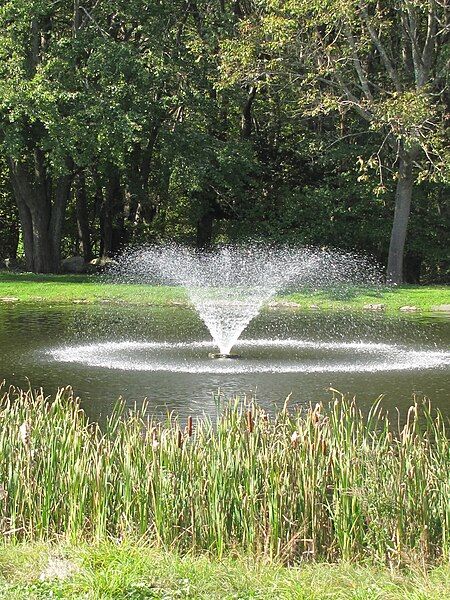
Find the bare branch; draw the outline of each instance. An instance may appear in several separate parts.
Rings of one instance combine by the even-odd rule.
[[[414,69],[415,81],[418,88],[423,87],[427,80],[423,60],[423,55],[419,47],[417,27],[415,8],[414,7],[409,0],[405,0],[407,19],[405,22],[410,39]]]
[[[338,73],[334,75],[339,86],[348,99],[347,104],[351,106],[366,120],[370,122],[373,120],[373,115],[367,110],[363,107],[357,97],[351,92]]]
[[[367,76],[363,68],[357,52],[355,40],[351,30],[347,23],[344,27],[345,34],[351,49],[352,53],[353,62],[361,84],[362,89],[366,97],[369,101],[373,100],[368,81]]]
[[[97,22],[92,16],[84,7],[80,6],[78,9],[83,11],[88,19],[92,22],[105,37],[111,37],[111,35],[100,26]]]
[[[360,9],[368,30],[369,34],[379,53],[386,70],[394,85],[397,92],[401,93],[401,85],[397,74],[389,58],[386,50],[370,21],[366,6],[365,6],[361,0],[360,5]]]
[[[426,39],[422,54],[422,61],[425,70],[428,74],[430,71],[432,62],[436,47],[437,27],[438,24],[437,19],[437,9],[435,0],[429,0],[429,7]]]

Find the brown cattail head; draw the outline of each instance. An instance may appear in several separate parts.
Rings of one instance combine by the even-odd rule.
[[[181,429],[178,429],[177,434],[177,444],[178,448],[181,448],[183,444],[183,435]]]
[[[318,424],[321,417],[321,405],[318,403],[317,403],[311,415],[311,419],[313,424],[316,425]]]
[[[186,427],[188,437],[191,437],[193,433],[193,421],[192,416],[189,416],[188,418],[187,425],[187,429]]]
[[[250,409],[248,412],[247,410],[247,431],[250,433],[252,433],[254,429],[254,424],[252,412]]]
[[[291,441],[292,447],[294,447],[295,448],[298,444],[299,437],[300,437],[298,432],[296,431],[294,431],[291,436]]]

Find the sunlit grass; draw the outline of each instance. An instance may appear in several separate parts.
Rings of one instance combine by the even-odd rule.
[[[120,284],[107,284],[100,276],[90,275],[43,275],[10,273],[2,272],[0,276],[0,298],[16,298],[20,301],[31,302],[123,302],[140,304],[167,305],[181,303],[188,304],[186,292],[181,287]],[[326,309],[359,309],[368,304],[384,304],[386,310],[397,310],[403,306],[414,306],[421,310],[426,311],[443,304],[450,304],[450,288],[446,286],[427,286],[371,287],[354,286],[350,287],[285,293],[275,299],[280,302],[293,302],[308,310],[311,306]]]
[[[32,302],[71,302],[75,301],[98,302],[107,301],[162,305],[180,302],[187,303],[186,295],[183,289],[178,287],[117,284],[108,284],[101,278],[97,276],[71,275],[45,275],[0,273],[0,298],[16,298],[21,301]]]
[[[169,600],[179,598],[211,600],[320,600],[408,600],[441,600],[447,597],[450,589],[450,568],[445,565],[427,571],[410,569],[401,571],[367,565],[310,563],[290,568],[249,557],[236,555],[218,560],[204,554],[200,556],[187,555],[183,556],[171,551],[161,551],[136,541],[104,542],[94,546],[81,543],[77,546],[41,543],[0,546],[0,597],[5,600],[57,598],[70,599],[126,599],[141,600],[153,598]],[[53,578],[42,576],[52,564],[57,567]],[[71,567],[68,576],[63,577],[66,566]]]
[[[405,286],[394,287],[376,287],[372,288],[360,286],[350,287],[333,290],[312,291],[308,294],[295,292],[285,296],[285,299],[297,302],[306,308],[316,304],[319,308],[332,309],[360,309],[368,305],[374,305],[381,304],[386,311],[395,310],[406,306],[413,307],[425,311],[431,310],[435,307],[443,305],[450,305],[450,288],[446,286]]]
[[[227,405],[215,424],[206,417],[181,423],[173,416],[164,423],[154,422],[146,413],[146,407],[129,412],[119,403],[103,428],[88,421],[70,389],[62,389],[51,402],[42,394],[11,389],[3,394],[0,406],[0,533],[5,540],[49,540],[62,537],[70,541],[139,538],[159,548],[171,548],[184,553],[205,551],[219,558],[235,551],[285,563],[314,560],[369,561],[393,565],[416,564],[426,566],[449,558],[450,507],[449,446],[443,417],[423,403],[412,405],[405,425],[393,430],[377,403],[365,418],[354,403],[338,397],[327,408],[321,404],[302,412],[284,410],[271,417],[254,404],[234,401]]]

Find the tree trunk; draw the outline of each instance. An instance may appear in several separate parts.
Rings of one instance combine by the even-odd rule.
[[[149,197],[149,179],[150,169],[153,153],[153,148],[156,137],[153,137],[150,141],[149,146],[143,150],[139,149],[134,152],[129,170],[128,189],[130,201],[127,219],[129,226],[129,235],[125,237],[125,243],[131,242],[137,223],[144,214],[152,220],[156,211],[154,206],[150,206]]]
[[[77,225],[80,242],[81,251],[83,255],[85,262],[89,262],[93,257],[90,231],[89,218],[87,203],[85,180],[84,173],[80,173],[78,177],[76,191],[76,209]]]
[[[27,206],[17,190],[12,177],[14,193],[15,195],[19,213],[19,218],[21,226],[25,256],[25,259],[27,271],[34,272],[33,239],[33,231],[31,214]]]
[[[249,139],[251,135],[252,129],[252,108],[253,104],[256,94],[257,89],[256,86],[251,86],[245,103],[242,110],[241,123],[241,137],[244,139]]]
[[[55,196],[54,201],[51,207],[51,215],[49,237],[51,242],[54,268],[57,273],[60,269],[61,257],[61,243],[63,228],[67,205],[69,201],[73,178],[72,171],[71,173],[59,177],[56,183],[55,190]],[[67,164],[68,168],[73,169],[73,162],[68,159]]]
[[[411,201],[414,182],[413,171],[413,157],[411,152],[402,151],[399,160],[398,178],[395,199],[395,209],[390,241],[387,271],[387,283],[399,284],[403,282],[403,267],[404,249],[406,238],[410,212]]]
[[[26,164],[11,160],[9,162],[12,187],[18,207],[22,230],[27,269],[37,273],[45,273],[58,272],[60,268],[60,247],[63,222],[71,185],[72,175],[64,175],[58,179],[55,188],[55,199],[53,205],[51,201],[51,183],[40,164],[35,165],[34,176]]]
[[[108,172],[108,177],[105,188],[105,192],[101,209],[101,254],[102,258],[110,257],[119,251],[123,244],[125,231],[124,224],[124,216],[123,212],[124,206],[124,199],[120,181],[120,174],[117,168],[111,166]]]

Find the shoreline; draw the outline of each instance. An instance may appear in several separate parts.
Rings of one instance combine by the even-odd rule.
[[[132,284],[108,283],[96,275],[37,275],[26,273],[0,272],[0,304],[32,303],[37,304],[98,304],[163,306],[189,308],[191,305],[184,290],[176,286],[137,286]],[[317,291],[289,292],[277,296],[265,306],[270,309],[276,308],[313,311],[328,310],[337,311],[346,310],[388,313],[427,313],[450,314],[450,286],[418,286],[406,285],[397,287],[352,287]]]

